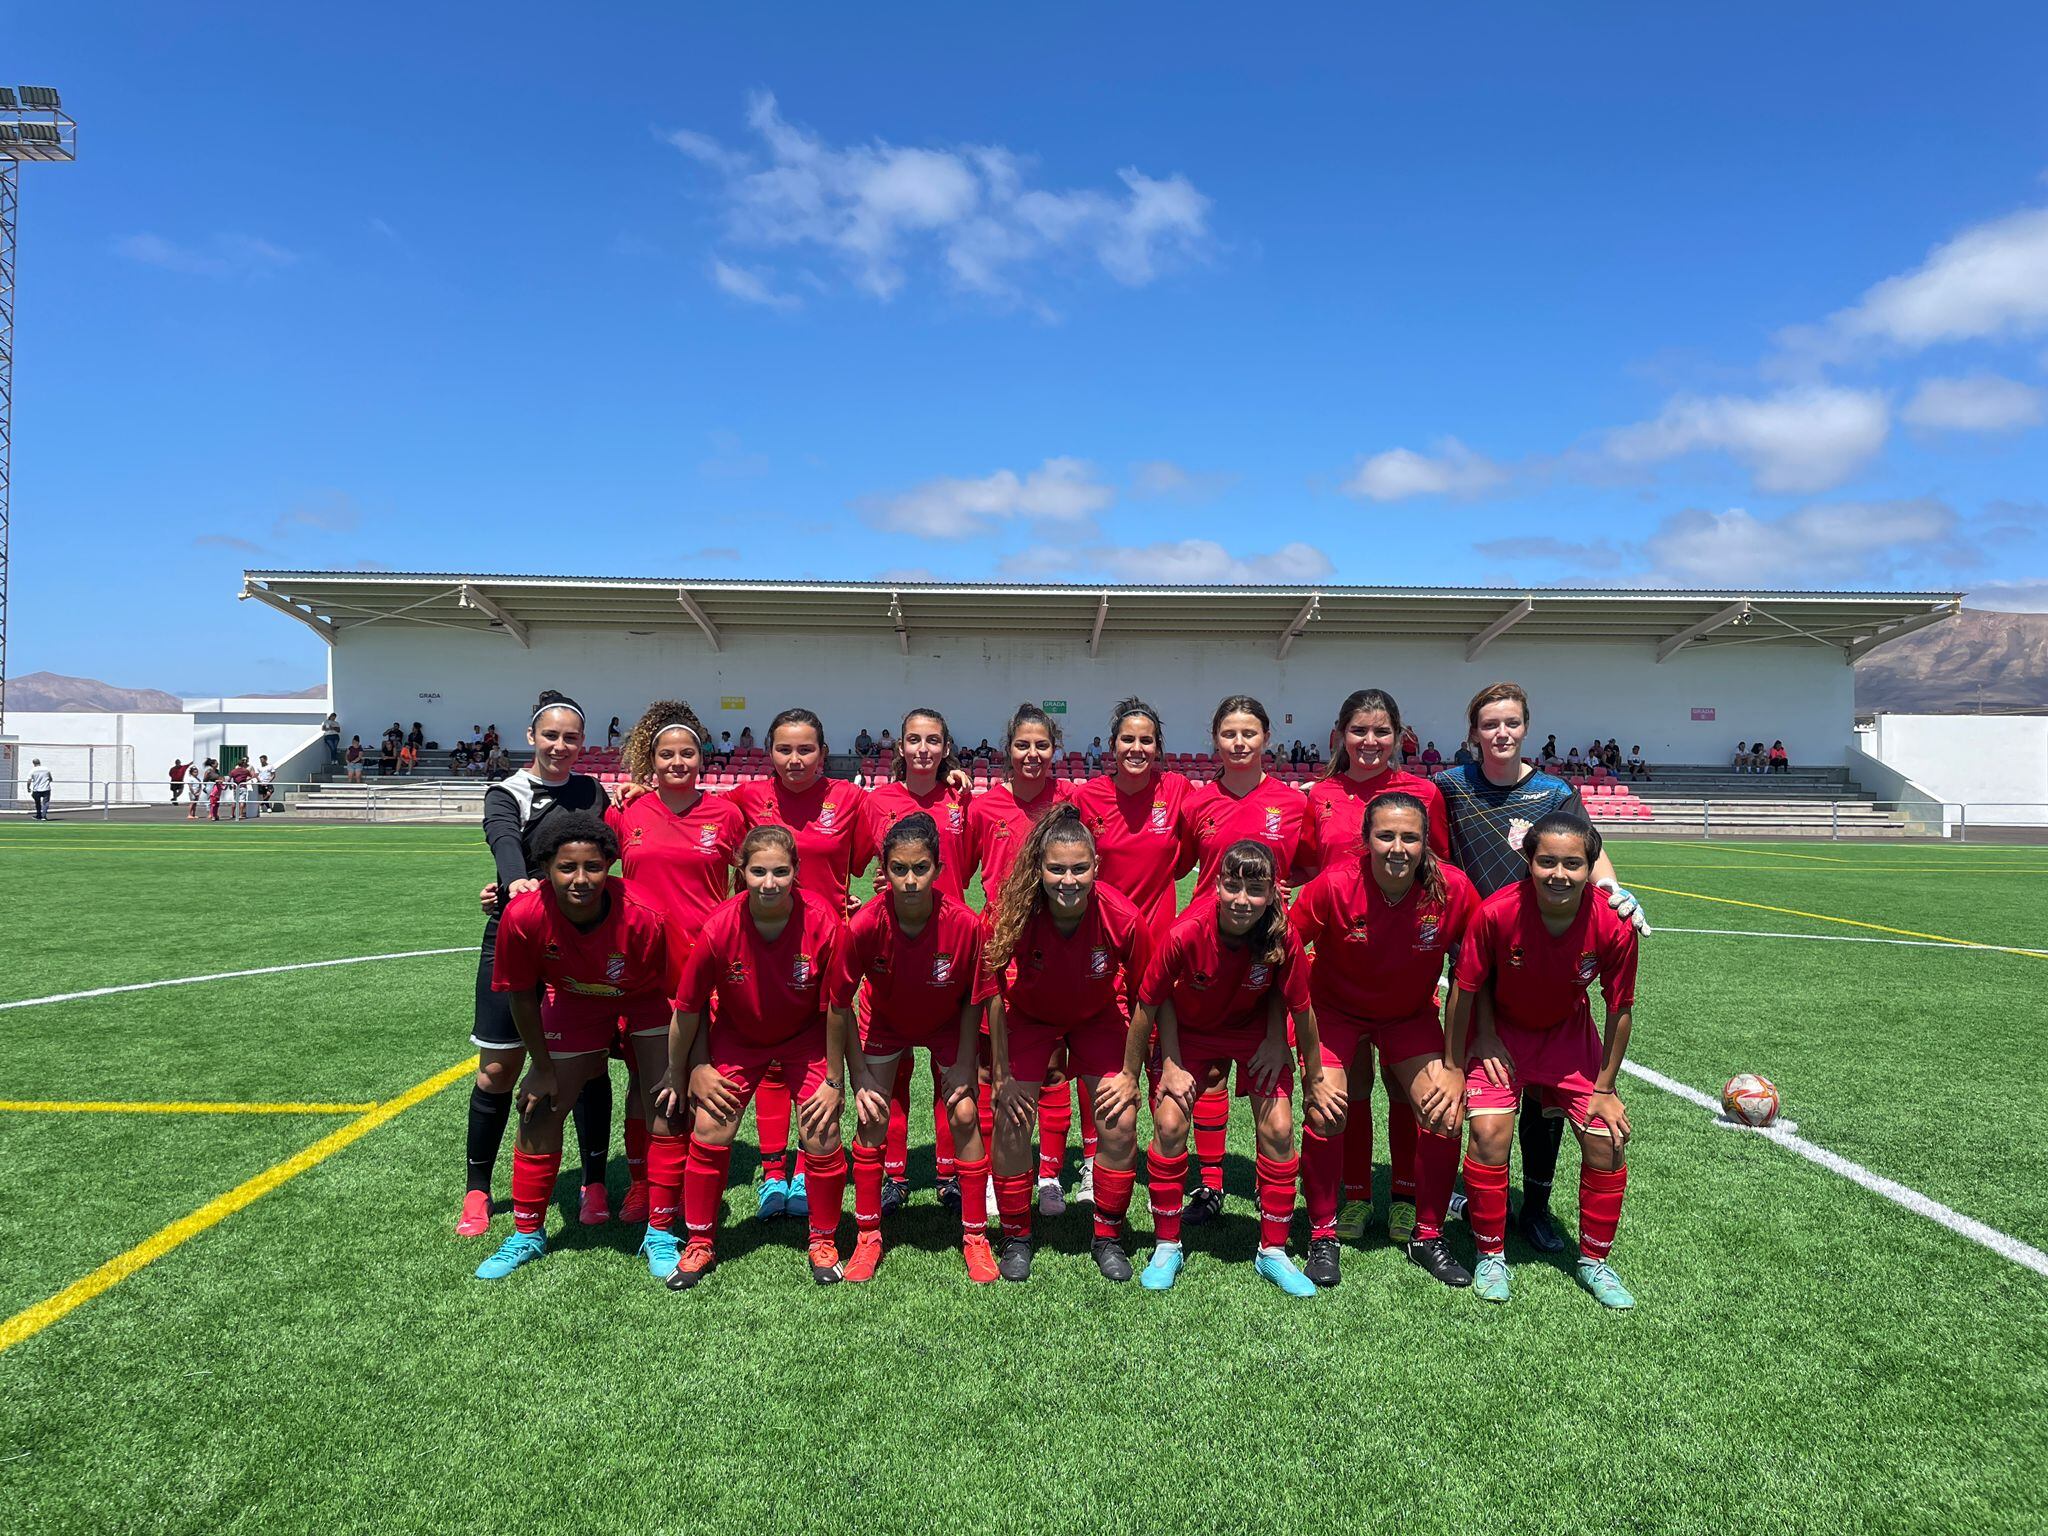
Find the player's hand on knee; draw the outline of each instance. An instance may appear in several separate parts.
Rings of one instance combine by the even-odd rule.
[[[857,1123],[865,1131],[880,1125],[886,1125],[890,1115],[890,1099],[888,1093],[864,1084],[856,1092]]]
[[[1630,1138],[1631,1130],[1625,1108],[1616,1093],[1594,1093],[1589,1100],[1588,1121],[1597,1119],[1605,1125],[1617,1149],[1625,1145]]]
[[[720,1123],[729,1123],[737,1120],[740,1112],[739,1085],[719,1073],[715,1067],[707,1063],[697,1067],[691,1076],[692,1095],[704,1112]]]

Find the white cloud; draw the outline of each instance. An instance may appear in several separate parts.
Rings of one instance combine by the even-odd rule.
[[[1889,408],[1883,394],[1828,386],[1788,389],[1767,397],[1680,397],[1670,402],[1656,419],[1609,432],[1604,445],[1608,457],[1623,464],[1648,464],[1703,451],[1726,452],[1750,469],[1759,491],[1795,494],[1825,489],[1850,476],[1880,450],[1889,432]]]
[[[801,301],[797,296],[777,291],[765,278],[753,271],[715,258],[711,265],[712,281],[725,293],[744,302],[787,312],[799,308]]]
[[[1775,520],[1761,519],[1740,508],[1717,513],[1693,508],[1669,516],[1648,538],[1643,548],[1652,566],[1651,582],[1685,587],[1793,587],[1821,582],[1849,583],[1890,580],[1902,568],[1924,559],[1950,563],[1969,558],[1959,539],[1960,521],[1952,509],[1932,497],[1901,501],[1812,505]]]
[[[1939,377],[1926,380],[1900,413],[1903,421],[1915,427],[1931,431],[1976,432],[2009,432],[2039,424],[2043,417],[2043,392],[2016,380],[1987,373],[1961,377]]]
[[[1169,584],[1213,584],[1217,583],[1288,584],[1320,580],[1335,569],[1322,550],[1302,542],[1290,542],[1269,553],[1235,556],[1221,544],[1207,539],[1193,538],[1138,546],[1095,546],[1086,551],[1090,565],[1131,582]]]
[[[1934,249],[1919,267],[1877,283],[1854,306],[1832,317],[1828,327],[1839,336],[1859,340],[1875,340],[1915,349],[1943,342],[2031,333],[2048,328],[2048,209],[2029,209],[1974,226]]]
[[[842,261],[862,291],[885,300],[901,291],[917,259],[934,262],[958,288],[1011,300],[1023,298],[1023,270],[1035,261],[1090,261],[1120,284],[1142,287],[1174,262],[1200,255],[1209,245],[1209,200],[1181,175],[1159,179],[1130,168],[1118,171],[1123,191],[1027,189],[1027,159],[999,146],[904,147],[880,140],[837,148],[783,118],[771,93],[752,95],[746,115],[759,149],[734,149],[705,134],[687,130],[667,134],[668,143],[715,175],[729,243],[759,250],[822,250]]]
[[[153,233],[144,232],[122,238],[114,244],[116,253],[137,263],[188,274],[214,276],[242,276],[274,271],[296,263],[298,254],[259,237],[229,233],[217,234],[201,246],[183,245]]]
[[[1070,457],[1053,457],[1023,476],[1006,468],[975,480],[941,476],[896,496],[872,500],[866,508],[871,522],[886,530],[936,538],[960,538],[988,532],[999,522],[1021,518],[1048,523],[1082,524],[1113,502],[1113,492],[1096,478],[1093,467]]]
[[[2002,581],[1979,584],[1966,593],[1964,601],[1967,607],[2000,612],[2048,613],[2048,578],[2029,581]]]
[[[1477,496],[1505,484],[1507,472],[1492,461],[1470,451],[1454,437],[1444,437],[1433,444],[1434,456],[1419,454],[1403,447],[1385,451],[1362,460],[1341,488],[1346,495],[1385,502],[1423,495]]]
[[[1132,465],[1131,491],[1139,497],[1168,498],[1186,502],[1196,502],[1210,500],[1226,491],[1237,478],[1231,473],[1216,471],[1192,471],[1172,460],[1150,460]]]

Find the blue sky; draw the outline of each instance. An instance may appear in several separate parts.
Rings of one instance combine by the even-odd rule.
[[[233,595],[244,567],[367,567],[657,575],[1928,587],[1966,591],[1979,606],[2048,609],[2048,15],[2038,7],[1645,6],[1364,8],[671,6],[346,8],[53,6],[11,16],[8,66],[25,82],[56,84],[81,125],[76,166],[26,168],[18,272],[13,664],[197,692],[306,685],[323,672],[316,639]]]

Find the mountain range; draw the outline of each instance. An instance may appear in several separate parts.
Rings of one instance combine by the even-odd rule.
[[[6,680],[6,704],[14,711],[170,713],[182,712],[182,696],[158,689],[121,687],[97,680],[41,671]],[[325,683],[293,692],[250,693],[241,697],[268,698],[312,698],[326,695]]]

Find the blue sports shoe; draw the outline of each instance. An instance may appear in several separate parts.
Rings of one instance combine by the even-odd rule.
[[[1634,1298],[1607,1263],[1581,1257],[1577,1264],[1577,1278],[1602,1306],[1617,1310],[1633,1309]]]
[[[475,1273],[477,1278],[488,1280],[501,1280],[523,1265],[541,1257],[547,1251],[543,1233],[524,1233],[516,1231],[509,1236],[498,1250],[480,1264]]]
[[[648,1226],[638,1252],[647,1259],[649,1272],[653,1278],[665,1281],[677,1268],[680,1255],[678,1240],[673,1232]]]
[[[758,1215],[764,1219],[775,1219],[785,1214],[789,1193],[789,1184],[783,1180],[763,1180],[757,1189]]]
[[[1473,1271],[1472,1289],[1481,1300],[1494,1303],[1506,1303],[1510,1295],[1508,1271],[1503,1254],[1481,1253]]]
[[[809,1207],[805,1175],[799,1172],[789,1181],[786,1208],[786,1215],[795,1218],[803,1218],[809,1215]]]
[[[1292,1262],[1281,1250],[1261,1247],[1255,1258],[1255,1271],[1289,1296],[1305,1298],[1315,1296],[1318,1288]]]
[[[1180,1243],[1158,1245],[1140,1275],[1140,1284],[1147,1289],[1163,1291],[1172,1287],[1185,1262],[1184,1253]]]

